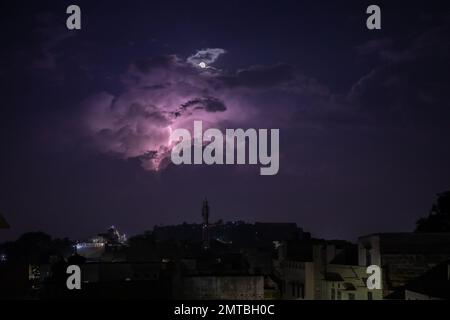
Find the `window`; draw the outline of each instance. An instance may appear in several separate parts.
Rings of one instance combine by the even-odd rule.
[[[338,291],[337,294],[337,300],[342,300],[342,295],[341,291]]]
[[[355,294],[353,293],[349,293],[348,295],[348,299],[351,300],[355,300]]]
[[[366,249],[366,266],[370,266],[372,263],[371,254],[369,249]]]
[[[295,292],[296,292],[295,296],[298,298],[304,298],[304,287],[302,283],[298,282],[296,282],[295,285]]]
[[[373,296],[372,292],[369,291],[367,294],[368,301],[369,300],[373,300]]]
[[[334,288],[332,288],[331,291],[331,300],[335,300],[336,298],[336,293]]]

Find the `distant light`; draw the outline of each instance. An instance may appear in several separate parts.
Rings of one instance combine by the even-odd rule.
[[[198,64],[200,68],[205,69],[207,68],[207,66],[205,62],[201,62]]]

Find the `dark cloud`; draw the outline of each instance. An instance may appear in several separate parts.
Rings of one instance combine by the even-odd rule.
[[[437,28],[423,33],[417,37],[402,50],[382,52],[385,58],[384,62],[377,66],[355,83],[348,95],[348,102],[358,107],[361,113],[367,112],[371,119],[384,123],[388,123],[392,125],[425,125],[440,126],[446,123],[444,119],[450,117],[450,110],[446,107],[450,98],[450,81],[448,77],[450,66],[446,61],[450,55],[450,41],[448,37],[449,32],[448,28]]]
[[[295,79],[295,70],[292,66],[285,64],[279,64],[272,66],[255,66],[239,71],[234,75],[230,76],[224,76],[221,78],[224,82],[226,84],[231,87],[239,87],[262,88],[271,87],[286,83]]]
[[[168,88],[166,87],[170,86],[170,83],[166,83],[168,84],[164,84],[150,85],[141,87],[141,89],[148,90],[158,90]]]
[[[207,97],[203,98],[197,98],[189,101],[185,103],[180,106],[184,109],[192,108],[195,109],[202,109],[208,112],[221,112],[226,111],[226,107],[224,103],[218,99],[213,97]]]
[[[140,59],[136,60],[134,64],[139,71],[143,73],[147,73],[151,71],[156,68],[169,68],[176,64],[177,62],[177,57],[174,55],[165,55],[163,56],[152,57],[150,58],[144,59]]]
[[[393,43],[392,39],[386,38],[380,38],[378,39],[374,39],[367,42],[361,45],[357,46],[356,50],[358,54],[363,55],[369,55],[374,54],[378,55],[385,50],[389,48],[393,45]]]

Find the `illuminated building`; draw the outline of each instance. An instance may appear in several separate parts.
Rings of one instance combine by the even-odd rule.
[[[106,233],[101,233],[96,236],[85,242],[80,242],[76,244],[76,250],[78,254],[88,259],[96,260],[102,258],[106,252],[111,251],[116,251],[121,248],[126,244],[127,239],[125,234],[120,234],[118,230],[113,226],[111,226]]]

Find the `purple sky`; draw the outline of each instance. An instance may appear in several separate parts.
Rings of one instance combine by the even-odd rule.
[[[341,4],[331,1],[270,1],[241,3],[120,1],[78,1],[82,11],[82,31],[65,30],[65,9],[70,2],[45,1],[24,7],[13,4],[1,11],[2,46],[0,75],[3,99],[0,121],[2,153],[0,171],[0,210],[13,228],[0,234],[0,240],[12,239],[27,231],[43,230],[55,236],[82,238],[98,233],[112,224],[130,235],[150,229],[155,225],[200,221],[201,202],[206,195],[210,201],[212,220],[228,220],[296,222],[306,230],[320,237],[353,239],[366,233],[413,230],[416,218],[427,214],[436,193],[450,189],[449,107],[450,83],[450,9],[445,2],[409,1],[379,2],[382,12],[382,30],[370,31],[365,28],[367,2],[351,1]],[[197,166],[160,164],[168,155],[167,143],[170,130],[192,126],[193,120],[203,120],[206,126],[223,128],[280,128],[280,172],[274,176],[259,176],[259,166]],[[206,61],[208,68],[199,68],[199,61]]]

